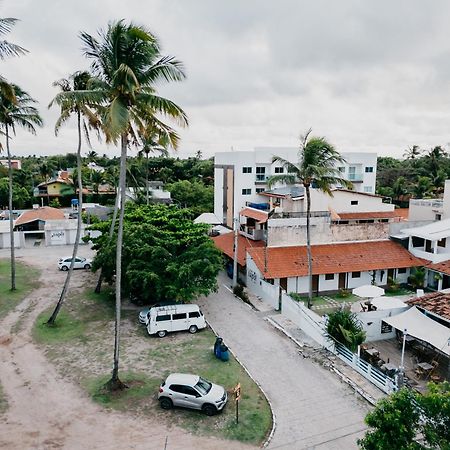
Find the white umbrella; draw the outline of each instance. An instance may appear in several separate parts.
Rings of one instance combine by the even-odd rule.
[[[382,296],[385,292],[384,289],[374,285],[364,285],[353,289],[352,292],[355,295],[359,297],[366,298],[373,298]]]

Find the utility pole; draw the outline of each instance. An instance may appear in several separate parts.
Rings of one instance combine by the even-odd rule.
[[[234,245],[233,266],[233,282],[232,287],[234,288],[237,286],[238,282],[238,273],[237,275],[238,269],[238,242],[239,220],[238,218],[234,218]]]

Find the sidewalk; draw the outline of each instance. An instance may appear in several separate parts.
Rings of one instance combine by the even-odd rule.
[[[304,358],[308,358],[335,373],[341,380],[347,384],[366,400],[373,405],[379,400],[386,397],[386,394],[334,355],[320,346],[291,321],[276,311],[272,309],[269,305],[253,295],[249,295],[250,302],[255,309],[264,313],[263,316],[265,320],[279,331],[288,337],[297,345],[299,354]]]

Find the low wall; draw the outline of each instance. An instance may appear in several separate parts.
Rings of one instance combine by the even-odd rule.
[[[409,308],[409,306],[402,307],[388,310],[381,310],[362,312],[357,313],[357,318],[361,321],[363,328],[366,333],[366,342],[395,338],[396,335],[394,327],[382,327],[382,322],[385,318],[397,315]],[[391,328],[391,332],[387,330]]]

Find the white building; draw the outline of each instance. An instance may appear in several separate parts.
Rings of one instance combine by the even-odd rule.
[[[214,212],[227,226],[232,227],[233,219],[242,208],[249,205],[257,208],[268,209],[267,197],[262,196],[261,193],[267,190],[267,180],[270,176],[281,174],[285,171],[281,164],[272,162],[273,156],[279,156],[293,163],[298,162],[298,148],[257,147],[252,151],[232,151],[215,153],[215,183]],[[365,193],[375,193],[377,155],[374,153],[343,153],[346,163],[339,167],[342,177],[352,182],[355,191]]]

